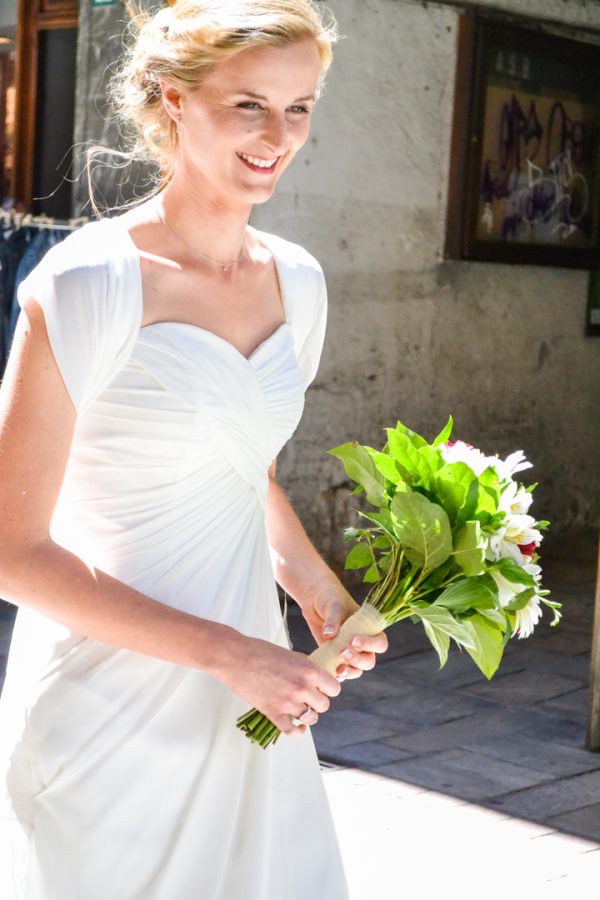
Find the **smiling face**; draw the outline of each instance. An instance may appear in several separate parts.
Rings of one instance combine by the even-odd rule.
[[[319,55],[314,41],[307,39],[279,47],[265,46],[242,51],[226,61],[215,66],[198,89],[183,93],[164,84],[163,97],[168,113],[180,121],[179,143],[175,177],[185,176],[217,202],[238,207],[268,201],[279,178],[308,137],[311,113],[320,75]]]

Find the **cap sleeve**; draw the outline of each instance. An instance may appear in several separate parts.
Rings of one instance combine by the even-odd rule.
[[[327,318],[327,292],[325,278],[319,265],[312,280],[311,302],[306,304],[306,311],[309,315],[305,328],[305,334],[298,353],[298,364],[306,389],[312,382],[317,374],[325,338]]]
[[[88,224],[48,251],[40,263],[19,285],[17,295],[21,307],[33,298],[43,311],[50,346],[65,385],[77,412],[81,413],[112,379],[129,354],[141,321],[141,289],[136,259],[123,250],[123,234],[115,242],[115,224],[109,220]]]
[[[301,246],[277,236],[260,231],[259,237],[273,253],[278,272],[287,321],[293,334],[296,356],[303,381],[305,391],[316,376],[324,343],[327,317],[327,290],[323,271],[317,260]]]

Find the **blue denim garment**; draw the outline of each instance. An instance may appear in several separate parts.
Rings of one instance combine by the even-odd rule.
[[[16,230],[0,231],[0,376],[4,370],[10,344],[9,329],[14,292],[14,287],[19,263],[28,245],[37,233],[27,228],[20,228]]]
[[[25,278],[37,265],[51,247],[65,239],[70,232],[65,229],[49,229],[39,229],[26,245],[17,267],[16,274],[13,286],[11,309],[8,323],[7,346],[7,352],[10,347],[20,309],[17,298],[17,290],[19,285]]]

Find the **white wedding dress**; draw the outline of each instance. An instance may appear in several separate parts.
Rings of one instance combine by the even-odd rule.
[[[4,900],[347,900],[346,883],[312,738],[286,739],[266,752],[250,743],[234,724],[247,706],[217,681],[205,674],[90,640],[24,608],[18,612],[0,713],[3,819],[0,895]],[[316,371],[324,334],[326,295],[320,266],[302,248],[271,235],[255,232],[275,257],[287,320],[247,358],[226,341],[199,327],[166,321],[141,328],[142,297],[138,254],[119,219],[89,224],[52,250],[21,287],[21,302],[33,295],[44,311],[51,347],[78,414],[71,454],[52,524],[53,538],[89,563],[165,604],[287,646],[264,526],[267,468],[296,427],[302,412],[305,389]]]

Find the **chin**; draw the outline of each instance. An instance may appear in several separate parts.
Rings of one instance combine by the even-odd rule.
[[[275,191],[276,183],[262,187],[253,186],[252,188],[247,188],[243,193],[245,201],[252,205],[261,204],[266,202],[271,199]]]

